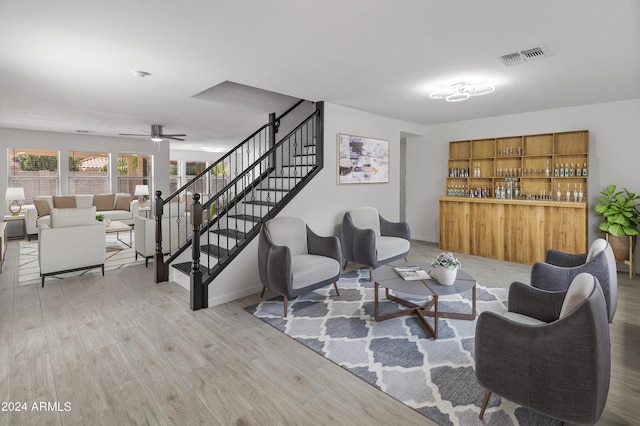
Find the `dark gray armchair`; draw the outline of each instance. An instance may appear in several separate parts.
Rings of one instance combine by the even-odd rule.
[[[259,271],[260,278],[263,285],[262,298],[267,288],[284,297],[284,316],[287,317],[287,308],[288,298],[295,297],[332,283],[338,296],[339,292],[336,283],[340,276],[341,254],[340,240],[336,236],[322,237],[312,232],[302,218],[292,217],[280,217],[268,221],[262,226],[259,237],[258,257]]]
[[[374,207],[363,207],[345,212],[342,223],[342,237],[344,264],[344,269],[347,265],[349,260],[369,267],[370,279],[372,281],[372,269],[400,258],[406,258],[410,251],[410,231],[407,223],[396,223],[385,220]]]
[[[596,278],[586,272],[575,276],[567,292],[550,292],[534,288],[518,282],[512,284],[509,291],[509,312],[503,315],[487,311],[480,314],[476,325],[475,348],[476,373],[478,382],[487,390],[479,418],[484,416],[486,406],[492,392],[509,400],[565,422],[581,424],[593,424],[600,418],[605,405],[609,388],[611,364],[609,327],[606,303],[600,286]]]
[[[588,252],[583,254],[572,254],[552,249],[548,250],[545,257],[545,262],[538,262],[533,265],[531,275],[531,286],[550,291],[566,291],[574,278],[579,274],[585,272],[594,275],[598,280],[603,292],[607,306],[609,322],[613,320],[617,307],[617,274],[615,258],[610,244],[605,239],[596,239],[592,244]]]

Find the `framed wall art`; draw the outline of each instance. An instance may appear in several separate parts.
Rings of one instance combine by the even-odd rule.
[[[385,140],[366,137],[344,134],[338,134],[338,184],[389,183],[389,141]]]

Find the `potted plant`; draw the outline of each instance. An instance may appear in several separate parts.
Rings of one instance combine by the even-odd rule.
[[[435,258],[435,259],[431,264],[431,269],[429,273],[440,285],[453,285],[457,276],[457,271],[461,264],[459,260],[450,252],[443,252]]]
[[[635,249],[636,237],[640,232],[637,227],[640,222],[640,212],[638,209],[638,200],[640,200],[640,195],[636,195],[625,188],[621,191],[616,191],[616,185],[608,185],[605,191],[600,192],[599,202],[594,208],[597,213],[604,217],[599,226],[600,230],[608,234],[608,240],[612,247],[616,259],[628,261],[630,239],[633,249]],[[631,239],[625,236],[631,236]]]
[[[97,214],[96,216],[96,220],[100,222],[103,222],[104,218],[104,215],[102,214]]]

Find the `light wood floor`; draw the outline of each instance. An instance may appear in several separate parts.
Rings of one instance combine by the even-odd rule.
[[[0,412],[0,425],[38,424],[91,425],[161,424],[252,425],[431,425],[424,417],[245,312],[243,308],[259,300],[257,295],[224,305],[194,312],[188,309],[188,291],[173,283],[152,284],[152,269],[142,266],[107,272],[105,277],[93,274],[57,282],[50,278],[43,289],[38,285],[21,286],[17,284],[18,242],[12,240],[0,284],[0,402],[27,402],[29,412]],[[630,281],[628,275],[619,273],[620,290],[617,316],[611,326],[613,362],[612,380],[606,410],[600,424],[638,424],[640,411],[640,276]],[[528,281],[530,266],[461,255],[462,267],[483,283],[506,286],[513,280]],[[411,260],[430,260],[440,251],[432,244],[414,242]],[[33,402],[59,403],[62,411],[30,412]],[[66,402],[70,403],[70,411],[64,411]]]

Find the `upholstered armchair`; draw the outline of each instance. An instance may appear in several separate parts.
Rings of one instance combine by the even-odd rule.
[[[284,297],[284,317],[287,317],[287,308],[288,298],[295,297],[332,283],[338,296],[339,292],[336,283],[340,276],[341,252],[340,241],[336,236],[324,237],[316,235],[305,223],[303,219],[295,217],[279,217],[268,221],[262,226],[259,236],[258,256],[259,272],[260,278],[263,285],[262,298],[267,288]]]
[[[579,274],[585,272],[592,274],[597,278],[603,292],[607,306],[609,322],[613,320],[617,306],[617,274],[615,258],[610,244],[605,239],[596,239],[592,244],[588,252],[581,254],[572,254],[552,249],[548,250],[545,257],[545,262],[539,262],[533,265],[531,275],[531,286],[550,291],[566,291],[574,278]]]
[[[601,288],[596,278],[586,272],[575,276],[567,292],[548,292],[515,281],[509,289],[508,312],[503,315],[487,311],[481,313],[476,323],[475,350],[476,374],[479,383],[486,391],[480,415],[482,419],[492,392],[509,400],[565,422],[581,424],[593,424],[600,418],[605,405],[609,388],[611,363],[609,327],[606,304]]]
[[[96,221],[96,207],[92,206],[88,208],[70,208],[58,209],[54,207],[51,211],[50,224],[43,224],[39,232],[38,241],[39,264],[42,287],[44,287],[45,277],[78,270],[100,268],[103,276],[106,256],[106,243],[105,224]]]
[[[372,281],[372,269],[401,258],[406,258],[410,251],[410,230],[407,223],[396,223],[385,220],[374,207],[363,207],[345,212],[342,223],[342,237],[344,264],[345,270],[349,260],[369,267],[370,279]]]

